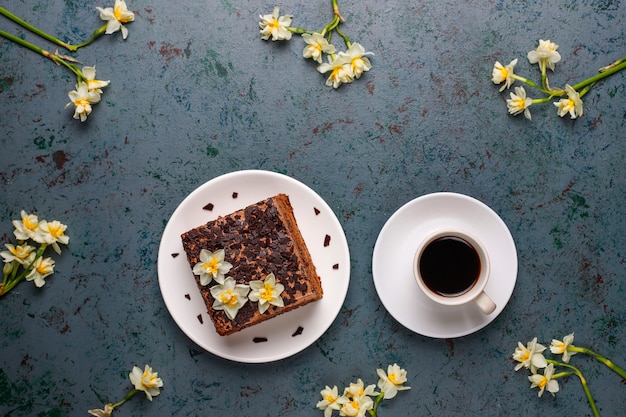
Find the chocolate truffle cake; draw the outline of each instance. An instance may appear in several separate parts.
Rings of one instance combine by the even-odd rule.
[[[196,281],[216,330],[221,335],[228,335],[322,298],[322,286],[309,252],[298,228],[288,196],[284,194],[279,194],[235,212],[188,231],[181,236],[184,249]],[[234,314],[221,307],[219,298],[227,304],[222,294],[233,293],[223,288],[230,285],[232,291],[233,279],[245,304],[235,306]],[[267,304],[269,297],[258,296],[264,288],[284,288],[280,294],[274,293],[274,302]],[[200,264],[216,273],[209,278],[200,273]],[[207,253],[218,258],[213,264],[207,260]],[[275,277],[271,284],[267,284],[267,278],[271,273]],[[216,255],[223,250],[223,257]],[[222,272],[217,272],[218,263]],[[205,250],[203,260],[200,255]],[[258,282],[266,282],[264,286]],[[264,308],[258,307],[265,303]]]

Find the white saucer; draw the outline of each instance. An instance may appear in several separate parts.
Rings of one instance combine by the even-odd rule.
[[[410,201],[395,212],[382,228],[374,247],[372,268],[375,288],[384,306],[395,319],[410,330],[425,336],[436,338],[452,338],[467,335],[482,329],[494,320],[504,308],[512,295],[517,276],[517,254],[513,239],[506,225],[496,213],[482,202],[462,194],[442,192],[425,195]],[[420,290],[413,276],[412,264],[418,243],[436,230],[445,227],[463,229],[476,236],[485,246],[489,254],[491,263],[491,277],[485,289],[496,305],[495,311],[486,316],[472,303],[461,306],[444,307],[427,298]]]
[[[164,230],[158,253],[158,273],[160,289],[166,305],[175,322],[187,336],[204,349],[218,356],[238,362],[255,363],[275,361],[297,353],[314,343],[330,326],[339,312],[348,290],[350,271],[350,259],[347,241],[341,225],[332,210],[322,198],[307,186],[288,176],[268,171],[248,170],[226,174],[213,179],[202,185],[185,198],[173,213]],[[219,336],[206,310],[182,245],[181,234],[216,218],[220,215],[226,215],[279,193],[283,193],[289,196],[299,228],[306,243],[321,280],[324,294],[322,299],[276,317],[228,336]]]

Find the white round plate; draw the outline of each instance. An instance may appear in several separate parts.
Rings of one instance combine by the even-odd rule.
[[[482,202],[462,194],[443,192],[425,195],[410,201],[395,212],[384,225],[375,244],[372,264],[374,283],[378,294],[387,311],[399,322],[410,330],[425,336],[436,338],[453,338],[470,334],[481,329],[493,321],[505,307],[513,292],[517,275],[517,254],[513,239],[506,225],[496,213]],[[487,316],[472,303],[460,306],[440,306],[421,292],[414,278],[412,264],[418,243],[433,232],[444,227],[462,229],[478,237],[489,253],[491,265],[491,276],[485,291],[497,305],[495,311]]]
[[[207,351],[226,359],[248,363],[258,363],[275,361],[298,353],[316,341],[330,326],[339,312],[348,290],[350,271],[350,261],[348,245],[343,229],[332,210],[322,198],[307,186],[292,178],[278,173],[256,170],[245,170],[219,176],[202,185],[185,198],[173,213],[164,230],[158,253],[158,273],[160,289],[166,305],[175,322],[188,337]],[[182,245],[181,234],[216,218],[220,215],[226,215],[282,192],[289,196],[299,228],[308,248],[321,280],[324,294],[322,299],[281,315],[228,336],[219,336],[206,310]]]

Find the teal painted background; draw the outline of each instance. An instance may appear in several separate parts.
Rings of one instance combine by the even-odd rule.
[[[381,406],[379,416],[450,416],[591,415],[579,382],[570,377],[556,396],[538,399],[522,372],[515,373],[510,357],[517,343],[537,336],[543,343],[575,331],[576,344],[593,348],[626,367],[626,207],[626,79],[622,72],[600,83],[585,98],[585,115],[576,121],[557,117],[554,105],[532,106],[533,121],[507,115],[505,97],[491,81],[492,63],[520,59],[516,72],[537,80],[537,70],[524,57],[542,38],[557,42],[562,57],[550,79],[555,86],[581,80],[626,54],[626,4],[621,0],[543,1],[494,0],[340,1],[345,33],[374,53],[372,70],[354,83],[332,91],[312,63],[301,58],[304,43],[296,37],[287,43],[263,42],[258,33],[259,15],[270,13],[275,3],[247,1],[127,1],[136,16],[126,42],[118,35],[105,37],[75,55],[87,65],[97,65],[99,78],[112,80],[88,121],[80,124],[64,106],[75,77],[35,54],[3,40],[0,46],[0,241],[8,242],[21,209],[66,222],[71,240],[42,291],[25,282],[0,301],[0,414],[10,416],[77,416],[122,397],[130,387],[127,376],[133,365],[151,364],[165,383],[161,394],[151,402],[138,396],[113,413],[119,416],[267,415],[294,416],[324,415],[314,407],[325,384],[342,386],[359,377],[375,384],[375,369],[396,362],[408,370],[411,389]],[[217,175],[241,169],[262,169],[284,173],[310,186],[330,204],[345,230],[351,253],[351,283],[345,303],[332,327],[309,349],[277,363],[254,365],[233,363],[201,350],[176,327],[163,302],[157,280],[157,250],[163,228],[179,202],[195,188]],[[415,197],[440,190],[469,194],[493,208],[508,225],[518,248],[519,277],[510,304],[492,324],[471,336],[437,341],[412,333],[389,316],[376,295],[371,273],[371,252],[381,227],[394,211]],[[112,5],[75,0],[63,2],[14,0],[5,6],[43,29],[74,40],[85,39],[100,23],[95,7]],[[572,360],[584,370],[603,417],[626,414],[626,385],[615,375],[580,354]],[[294,16],[293,25],[320,29],[330,17],[329,1],[283,1],[280,10]],[[36,39],[4,18],[0,29]]]

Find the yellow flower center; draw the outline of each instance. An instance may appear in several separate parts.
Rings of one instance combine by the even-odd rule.
[[[38,224],[38,222],[34,221],[29,217],[26,217],[22,222],[25,228],[31,231],[33,231],[37,228]]]
[[[540,388],[544,388],[546,385],[548,381],[547,382],[547,378],[543,377],[542,377],[540,381],[537,384],[538,387]]]
[[[122,23],[127,23],[132,20],[125,16],[127,11],[122,8],[121,5],[118,5],[114,7],[114,15],[116,19],[117,20]]]
[[[396,374],[392,374],[394,373],[388,375],[388,377],[389,381],[395,385],[398,385],[397,377]]]
[[[144,371],[142,378],[142,383],[145,387],[149,388],[157,386],[157,382],[156,384],[157,379],[156,375],[152,372]]]
[[[525,108],[525,100],[521,98],[515,98],[517,99],[512,99],[512,107],[516,109],[520,109],[520,110]]]
[[[267,283],[264,283],[264,288],[260,290],[260,298],[269,302],[273,299],[274,287],[269,282],[265,282]]]
[[[529,359],[530,355],[530,351],[526,350],[523,355],[520,356],[520,362],[523,362]]]
[[[213,275],[216,275],[218,271],[219,266],[219,262],[217,258],[213,256],[210,260],[204,263],[205,270],[209,273]]]
[[[230,306],[228,307],[232,307],[236,306],[238,297],[237,298],[237,294],[233,293],[233,291],[229,289],[220,294],[220,300],[221,300],[223,304]]]
[[[50,233],[54,238],[58,238],[64,235],[64,232],[62,227],[59,223],[58,225],[53,224],[49,224],[48,228]]]
[[[271,32],[275,32],[273,31],[279,29],[280,26],[277,18],[272,18],[271,21],[267,22],[267,26],[271,29]]]
[[[49,268],[48,267],[44,262],[40,262],[38,266],[36,268],[37,272],[41,274],[45,274],[49,272]]]
[[[80,97],[82,98],[76,98],[78,99],[74,100],[74,104],[76,107],[80,107],[81,106],[85,108],[87,108],[90,104],[88,100],[84,98]]]

